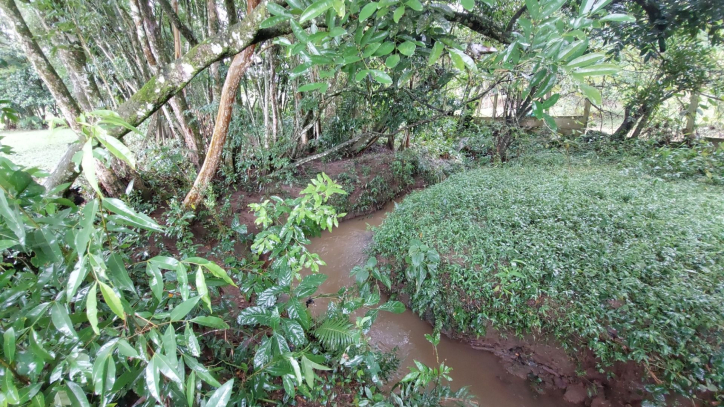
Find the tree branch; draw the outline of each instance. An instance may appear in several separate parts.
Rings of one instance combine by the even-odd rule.
[[[170,20],[174,26],[186,39],[192,47],[198,45],[198,42],[194,36],[192,32],[180,19],[177,14],[173,9],[168,0],[158,0],[164,12],[168,15]]]

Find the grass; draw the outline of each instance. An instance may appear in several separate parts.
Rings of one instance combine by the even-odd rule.
[[[648,366],[664,382],[652,392],[722,391],[724,387],[724,229],[724,202],[721,188],[689,181],[668,182],[635,176],[606,165],[576,166],[517,165],[500,168],[488,168],[455,175],[442,183],[408,196],[376,231],[373,251],[392,262],[394,283],[405,286],[416,312],[430,311],[444,327],[472,335],[482,334],[489,325],[508,333],[522,334],[532,332],[555,338],[573,353],[589,347],[600,359],[602,366],[628,359]],[[418,240],[438,252],[443,260],[417,291],[404,270],[411,261],[407,251]]]
[[[53,131],[47,130],[19,131],[0,131],[1,143],[12,147],[15,153],[13,160],[15,163],[30,167],[37,167],[49,172],[53,169],[67,148],[68,144],[78,139],[70,129],[58,129]]]

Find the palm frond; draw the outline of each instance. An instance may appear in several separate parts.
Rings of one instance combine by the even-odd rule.
[[[323,321],[320,326],[315,329],[314,335],[325,347],[336,350],[347,346],[354,342],[356,335],[356,333],[352,325],[346,317],[338,317],[334,318],[330,318]]]

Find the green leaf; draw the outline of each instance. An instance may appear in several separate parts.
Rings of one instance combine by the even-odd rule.
[[[100,334],[98,327],[97,306],[97,285],[98,284],[94,283],[89,290],[87,295],[86,304],[86,311],[87,317],[95,334],[98,335]]]
[[[98,185],[98,182],[95,171],[95,162],[93,152],[92,139],[88,139],[85,143],[82,150],[83,152],[81,163],[83,173],[86,179],[91,186],[97,193],[98,195],[102,195]]]
[[[278,16],[293,17],[294,15],[288,10],[278,4],[274,3],[268,3],[267,6],[267,10],[268,10],[270,14]]]
[[[472,11],[474,9],[475,5],[475,4],[474,0],[461,0],[461,3],[464,8],[468,11]]]
[[[230,399],[233,387],[234,379],[230,379],[230,380],[213,392],[206,404],[207,406],[224,407],[227,405]]]
[[[303,327],[297,321],[285,318],[284,317],[281,321],[282,326],[285,333],[285,337],[295,346],[303,346],[307,341],[305,333]]]
[[[189,299],[179,304],[171,311],[170,316],[170,321],[178,321],[183,319],[196,305],[201,298],[201,297],[197,296]]]
[[[292,366],[295,376],[297,380],[297,383],[300,387],[302,384],[302,377],[301,370],[299,364],[295,358],[289,355],[288,359],[290,363]]]
[[[122,216],[132,223],[132,225],[141,228],[151,231],[159,232],[163,232],[163,228],[147,215],[136,212],[133,208],[129,207],[125,202],[115,198],[105,198],[103,201],[103,208],[109,211]]]
[[[355,332],[352,328],[352,325],[346,317],[341,317],[337,318],[329,318],[323,321],[321,325],[314,330],[314,336],[318,338],[326,347],[336,350],[347,346],[353,343],[355,339]]]
[[[636,20],[635,18],[629,15],[625,14],[621,14],[613,13],[615,14],[610,14],[603,17],[598,20],[602,22],[608,21],[615,22],[635,22]]]
[[[319,82],[315,83],[313,83],[304,85],[299,87],[297,90],[299,92],[304,92],[318,90],[323,93],[326,92],[328,85],[327,83]]]
[[[237,323],[241,325],[260,325],[269,326],[270,324],[271,311],[263,307],[259,306],[254,306],[246,308],[240,312],[237,318]]]
[[[295,295],[301,297],[305,297],[314,294],[317,290],[320,285],[325,282],[328,276],[322,273],[315,273],[305,277],[300,284],[296,287],[295,291]]]
[[[540,5],[537,0],[525,0],[526,7],[529,14],[532,20],[538,20],[540,16]]]
[[[42,340],[38,336],[37,332],[31,327],[30,330],[30,348],[34,356],[38,357],[44,361],[48,362],[53,360],[54,356],[47,351],[42,345]]]
[[[162,405],[164,404],[160,396],[160,372],[156,364],[158,359],[154,356],[149,362],[146,367],[145,370],[146,385],[152,397],[153,397]]]
[[[421,2],[418,0],[409,0],[405,2],[406,5],[412,9],[419,12],[424,10]]]
[[[539,98],[543,96],[547,93],[556,85],[557,81],[557,75],[554,73],[550,73],[541,83],[536,92],[534,97]]]
[[[188,322],[185,327],[184,336],[188,348],[191,354],[196,357],[200,356],[201,349],[198,340],[191,327]]]
[[[399,301],[389,301],[384,304],[377,309],[390,312],[398,314],[403,313],[406,309],[403,303]]]
[[[282,22],[289,20],[291,18],[288,16],[284,16],[280,15],[278,16],[273,16],[268,18],[261,23],[260,26],[262,29],[269,28],[273,27]]]
[[[456,67],[461,70],[464,68],[460,66],[460,62],[471,71],[475,72],[477,71],[477,67],[473,59],[462,51],[453,48],[449,48],[450,54],[456,64]]]
[[[374,56],[384,56],[389,54],[395,49],[395,45],[394,42],[389,41],[380,45],[374,53]]]
[[[315,387],[314,386],[314,374],[313,369],[320,370],[331,370],[330,368],[316,363],[310,360],[306,356],[302,356],[302,367],[307,385],[311,388]]]
[[[136,163],[135,158],[133,154],[129,148],[116,138],[111,136],[106,136],[99,132],[96,134],[96,138],[115,156],[129,165],[132,169],[136,169]]]
[[[398,54],[395,54],[391,55],[386,59],[385,64],[387,67],[391,69],[398,65],[400,61],[400,57]]]
[[[416,43],[409,41],[405,41],[397,47],[399,52],[404,55],[409,56],[413,55],[415,51],[416,47]]]
[[[373,79],[379,83],[384,84],[391,84],[392,80],[390,76],[386,73],[382,71],[378,70],[370,70],[369,72]]]
[[[160,270],[158,266],[157,266],[151,262],[147,262],[147,274],[151,277],[149,283],[153,294],[156,299],[160,301],[162,299],[164,286],[163,277]]]
[[[293,19],[289,21],[293,32],[295,36],[301,43],[305,43],[305,44],[309,42],[309,36],[303,28]]]
[[[209,294],[204,275],[201,266],[199,266],[196,273],[196,285],[197,291],[199,295],[207,306],[210,312],[211,310],[211,306]]]
[[[72,406],[86,407],[90,407],[85,391],[77,384],[73,382],[69,381],[66,384],[69,390],[75,401]]]
[[[393,14],[393,19],[395,23],[399,23],[399,21],[402,17],[404,14],[406,9],[405,6],[401,6],[397,8],[396,9]]]
[[[433,46],[433,47],[428,60],[428,66],[430,66],[434,65],[441,55],[443,50],[444,50],[444,45],[441,41],[437,41]]]
[[[363,7],[359,14],[359,22],[362,22],[374,14],[377,9],[378,3],[376,2],[371,2],[369,3]]]
[[[177,383],[181,384],[182,382],[180,378],[176,372],[172,367],[167,359],[162,353],[157,353],[153,355],[152,361],[158,369],[164,376],[173,381]]]
[[[117,316],[125,321],[126,317],[123,306],[119,297],[111,287],[104,283],[100,281],[98,281],[104,300],[106,303]]]
[[[8,362],[13,363],[14,359],[16,347],[16,342],[15,331],[13,327],[10,327],[4,332],[3,337],[3,348],[4,354]]]
[[[25,238],[26,236],[24,224],[19,214],[19,211],[15,211],[14,204],[12,209],[8,202],[4,191],[0,189],[0,215],[5,219],[7,226],[11,229],[18,239],[18,240],[21,245],[25,245]]]
[[[301,15],[299,21],[301,23],[308,21],[320,15],[329,9],[333,7],[334,3],[333,0],[320,0],[313,3],[308,7],[305,10]]]
[[[355,81],[359,82],[366,78],[366,77],[369,73],[369,70],[368,70],[364,69],[366,70],[361,70],[358,72],[357,73],[355,77]]]
[[[118,253],[112,253],[107,260],[107,265],[110,272],[109,277],[115,286],[121,289],[133,292],[135,291],[133,283],[129,276],[122,258]]]
[[[64,305],[56,301],[53,304],[50,309],[51,316],[51,320],[56,329],[65,336],[69,337],[76,340],[78,336],[69,317],[68,313]]]
[[[605,55],[600,53],[590,53],[592,54],[587,54],[574,59],[565,66],[568,68],[576,68],[585,67],[593,64],[605,58]]]
[[[602,96],[600,91],[596,88],[592,86],[585,84],[581,83],[579,86],[584,95],[596,106],[600,106],[602,102]]]
[[[229,329],[229,325],[220,318],[211,316],[197,316],[189,321],[199,325],[200,325],[217,329]]]
[[[188,407],[193,407],[194,405],[195,394],[196,386],[196,372],[192,371],[188,377],[186,383],[186,398]]]
[[[217,387],[221,386],[220,382],[213,377],[206,367],[201,364],[195,359],[191,357],[184,354],[183,357],[186,365],[191,369],[196,372],[199,377],[204,381],[212,386]]]
[[[591,65],[583,68],[578,68],[574,69],[572,73],[583,77],[592,76],[612,75],[617,73],[620,69],[617,65],[604,63],[604,64]]]

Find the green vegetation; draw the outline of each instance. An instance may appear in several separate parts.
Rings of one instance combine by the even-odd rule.
[[[2,137],[2,144],[12,147],[15,153],[13,160],[18,164],[29,167],[34,166],[48,172],[52,171],[67,147],[68,144],[73,142],[78,139],[72,131],[65,129],[58,129],[56,130],[18,131],[4,131],[0,132],[0,137]]]
[[[421,314],[429,311],[444,328],[473,335],[482,334],[490,327],[512,334],[536,333],[554,337],[573,353],[587,348],[593,350],[604,368],[616,361],[630,360],[647,365],[663,383],[652,391],[674,390],[687,395],[690,390],[719,392],[724,386],[724,314],[720,305],[724,302],[724,221],[722,189],[692,182],[664,182],[644,176],[631,175],[607,166],[512,166],[469,171],[406,198],[376,232],[373,252],[391,262],[393,284],[401,284],[410,296],[412,308]],[[443,258],[438,266],[436,252],[426,255],[428,245]],[[417,272],[427,264],[425,273]]]

